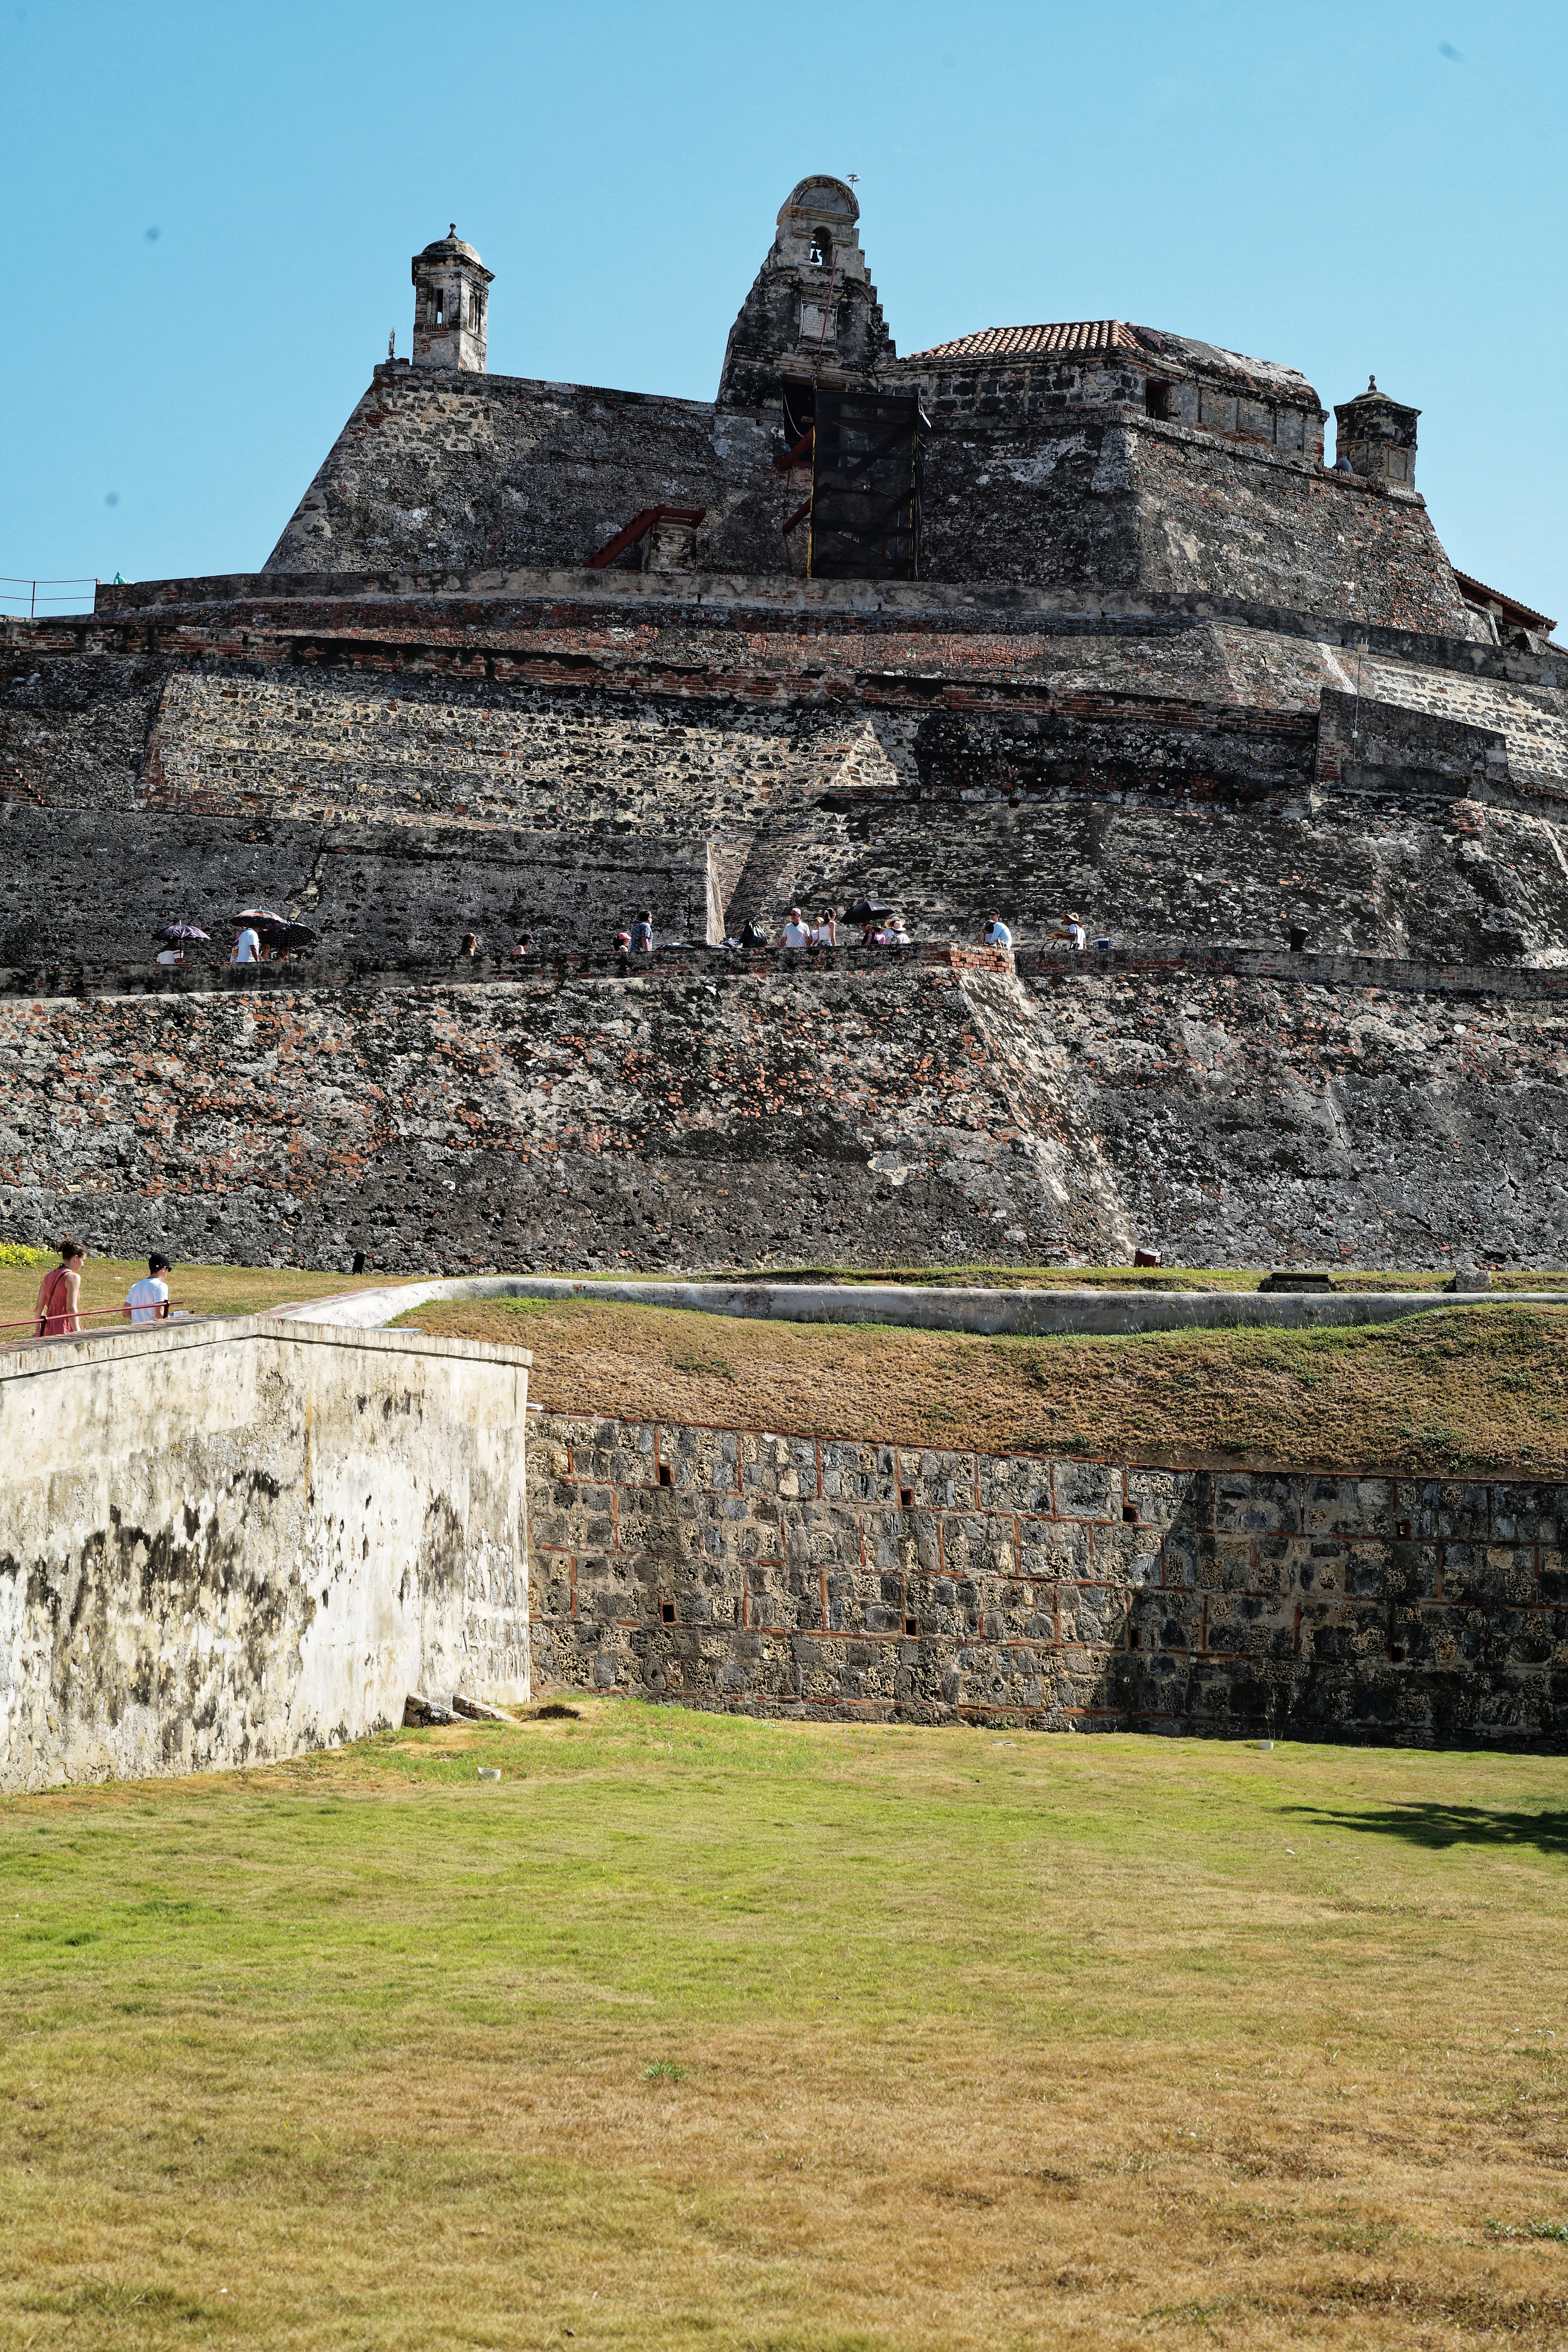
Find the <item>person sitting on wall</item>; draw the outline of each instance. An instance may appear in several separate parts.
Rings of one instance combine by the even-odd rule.
[[[68,1234],[59,1244],[60,1264],[43,1278],[36,1303],[36,1337],[57,1337],[81,1330],[79,1310],[80,1273],[86,1258],[85,1247]]]
[[[811,935],[802,919],[801,909],[797,907],[791,907],[788,919],[780,935],[780,945],[785,949],[799,950],[810,944]]]
[[[993,912],[988,918],[982,935],[982,944],[988,949],[1012,949],[1013,934],[999,914]]]
[[[651,909],[647,909],[632,928],[630,934],[630,950],[634,954],[652,953],[654,950],[654,920]]]
[[[132,1285],[127,1295],[124,1310],[125,1318],[132,1324],[147,1323],[170,1318],[168,1281],[161,1278],[171,1271],[169,1260],[162,1252],[153,1252],[148,1258],[148,1275]]]
[[[830,907],[822,910],[811,933],[811,945],[815,948],[837,948],[836,917],[834,909]]]
[[[231,962],[241,964],[256,963],[262,960],[259,935],[254,927],[247,927],[238,933],[231,957]]]

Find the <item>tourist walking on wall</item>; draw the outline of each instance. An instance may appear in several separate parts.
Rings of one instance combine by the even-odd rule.
[[[258,962],[261,959],[259,935],[254,927],[247,926],[238,933],[231,958],[231,962],[245,964]]]
[[[837,948],[836,916],[832,907],[823,909],[818,918],[811,937],[811,946],[817,948]]]
[[[810,943],[810,934],[802,919],[801,908],[793,906],[789,910],[788,919],[780,935],[780,944],[786,949],[796,950],[803,949]]]
[[[652,953],[654,947],[654,925],[652,910],[647,908],[631,929],[630,948],[633,953]]]
[[[169,1318],[169,1292],[167,1281],[162,1278],[170,1272],[170,1261],[160,1251],[149,1255],[147,1276],[132,1285],[127,1295],[124,1311],[127,1320],[133,1325]]]
[[[480,951],[480,942],[479,935],[471,931],[463,936],[462,941],[458,951],[459,959],[473,959],[478,957]]]
[[[37,1337],[54,1337],[81,1330],[79,1309],[80,1271],[87,1256],[83,1245],[68,1234],[59,1244],[60,1265],[43,1278],[36,1303]]]

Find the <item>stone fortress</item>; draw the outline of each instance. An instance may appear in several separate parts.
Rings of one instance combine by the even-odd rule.
[[[1338,405],[1332,468],[1317,392],[1296,370],[1117,319],[985,329],[900,357],[868,270],[853,190],[820,176],[795,187],[731,331],[711,403],[489,373],[490,272],[455,228],[413,258],[413,358],[381,363],[260,572],[100,588],[92,615],[0,628],[1,1214],[29,1238],[70,1223],[101,1249],[386,1269],[740,1265],[760,1260],[1124,1262],[1141,1244],[1187,1264],[1564,1264],[1568,1246],[1561,1140],[1568,1055],[1568,665],[1546,618],[1453,568],[1416,485],[1416,411],[1372,385]],[[919,943],[910,952],[726,950],[749,920],[865,898],[897,903]],[[254,902],[284,909],[320,935],[308,961],[230,970],[233,911]],[[153,929],[178,919],[211,932],[210,961],[154,971]],[[660,952],[627,968],[610,951],[614,932],[651,905]],[[1065,951],[1048,935],[1069,907],[1101,945]],[[1014,927],[1012,959],[976,944],[993,908]]]

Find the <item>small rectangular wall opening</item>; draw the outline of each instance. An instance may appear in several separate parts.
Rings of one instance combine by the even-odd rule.
[[[672,1471],[668,1465],[660,1464],[658,1468],[658,1485],[667,1488],[672,1485]]]
[[[660,1608],[661,1621],[666,1623],[673,1623],[676,1619],[676,1607],[673,1601],[666,1600],[661,1601]]]
[[[1171,415],[1171,386],[1167,382],[1149,378],[1146,382],[1145,392],[1146,413],[1150,417],[1169,422]]]

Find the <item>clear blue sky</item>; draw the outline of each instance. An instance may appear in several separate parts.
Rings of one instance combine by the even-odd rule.
[[[1458,564],[1568,622],[1564,476],[1563,132],[1568,11],[1563,0],[1359,0],[1313,6],[1267,0],[906,0],[806,8],[599,0],[591,7],[482,0],[0,0],[7,281],[0,573],[153,576],[258,567],[395,332],[409,352],[411,254],[455,219],[493,270],[489,363],[497,371],[711,397],[728,328],[770,241],[779,203],[805,172],[858,173],[864,247],[900,351],[992,324],[1118,315],[1303,367],[1330,408],[1367,381],[1421,408],[1419,483]]]

